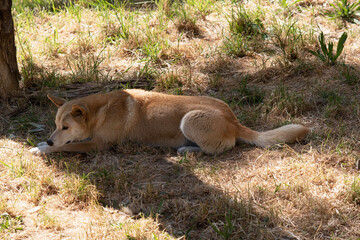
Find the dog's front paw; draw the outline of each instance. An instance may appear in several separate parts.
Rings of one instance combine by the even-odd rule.
[[[41,142],[37,144],[37,147],[42,146],[47,146],[45,145],[50,146],[46,143],[48,142]]]
[[[43,153],[50,153],[54,151],[54,148],[50,146],[45,142],[41,142],[37,145],[38,146],[31,149],[30,150],[31,153],[35,155],[41,155]]]

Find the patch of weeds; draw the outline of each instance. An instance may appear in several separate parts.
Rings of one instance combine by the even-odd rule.
[[[241,35],[236,35],[229,37],[225,37],[224,43],[223,41],[225,51],[229,56],[238,57],[243,57],[247,55],[249,53],[250,47],[248,43],[245,38]]]
[[[5,212],[6,213],[1,214],[0,217],[0,232],[15,232],[23,229],[22,224],[23,226],[23,221],[22,216],[18,216],[14,217],[9,214]]]
[[[302,1],[303,0],[278,0],[279,5],[286,10],[288,10],[292,7],[296,5],[298,3]]]
[[[105,42],[114,43],[121,39],[125,41],[130,41],[135,35],[131,33],[131,29],[135,21],[134,16],[136,15],[132,12],[125,12],[125,6],[121,2],[119,6],[114,5],[106,1],[102,1],[99,6],[101,10],[100,13],[103,19],[107,23],[103,27],[103,33],[105,38]],[[115,16],[116,20],[114,20],[112,16]]]
[[[8,174],[11,178],[15,179],[16,178],[20,178],[24,176],[30,177],[31,178],[27,180],[26,184],[31,185],[33,180],[30,179],[37,179],[39,178],[36,171],[38,167],[37,163],[33,161],[28,160],[23,154],[24,154],[24,149],[21,149],[23,150],[17,152],[16,157],[5,160],[4,161],[0,160],[0,167],[4,167],[7,171],[6,174]],[[23,186],[24,188],[27,186]]]
[[[242,57],[248,54],[249,50],[258,51],[264,48],[265,40],[267,36],[264,26],[258,15],[258,13],[254,12],[247,12],[241,5],[237,8],[232,10],[231,14],[228,18],[230,37],[225,37],[224,44],[224,48],[228,55],[239,57]]]
[[[188,37],[192,37],[200,35],[200,29],[196,23],[197,21],[197,14],[195,14],[190,6],[190,5],[182,3],[181,1],[175,1],[172,6],[173,10],[172,18],[179,32],[184,32]]]
[[[349,85],[354,85],[358,83],[359,81],[359,75],[356,71],[354,67],[343,64],[341,68],[341,75],[343,79],[344,82]]]
[[[272,92],[270,97],[267,101],[266,108],[266,113],[268,114],[272,113],[272,114],[292,116],[292,117],[301,114],[309,108],[309,103],[307,103],[302,95],[295,94],[294,92],[290,92],[285,86],[279,86]]]
[[[80,24],[82,19],[82,6],[80,6],[80,4],[73,2],[75,1],[70,1],[70,4],[66,7],[66,11],[76,19],[79,25],[79,29],[80,28]]]
[[[25,87],[27,88],[33,85],[35,81],[39,78],[40,73],[42,69],[35,63],[31,49],[29,43],[25,40],[24,44],[21,40],[19,36],[18,35],[19,40],[20,50],[20,56],[21,70],[22,80]]]
[[[0,196],[0,212],[6,212],[6,211],[8,207],[7,197],[6,199],[4,196]],[[1,162],[0,162],[1,165],[3,163]]]
[[[251,105],[257,105],[263,102],[265,96],[265,92],[255,86],[253,87],[249,86],[247,82],[247,78],[244,78],[241,82],[239,87],[238,92],[241,97],[241,102],[244,103]]]
[[[250,38],[254,38],[257,36],[265,37],[266,33],[265,34],[264,26],[262,22],[259,18],[254,12],[246,12],[246,11],[241,5],[236,9],[232,9],[231,15],[229,19],[228,20],[230,32],[234,34],[239,35],[247,36]]]
[[[43,229],[49,229],[60,230],[61,228],[55,216],[52,216],[45,212],[44,208],[42,208],[37,219],[38,219],[39,223],[39,227],[40,227]]]
[[[116,18],[118,21],[119,27],[118,27],[116,32],[112,34],[119,38],[126,40],[129,40],[131,36],[131,29],[130,31],[131,23],[135,22],[134,21],[134,17],[133,14],[129,13],[128,14],[124,14],[124,11],[117,11],[116,14]]]
[[[9,133],[15,132],[19,135],[25,135],[39,133],[39,132],[43,132],[45,128],[45,125],[39,124],[40,120],[38,114],[32,111],[25,114],[22,114],[13,118],[12,119],[11,124],[9,128]]]
[[[360,119],[360,101],[355,99],[354,99],[351,105],[353,115],[359,119]]]
[[[338,18],[354,23],[360,23],[356,18],[359,16],[360,6],[360,1],[356,1],[354,2],[346,0],[335,0],[335,2],[329,5],[333,7],[332,11],[326,11],[325,14],[333,19]]]
[[[326,44],[323,32],[322,31],[318,38],[321,49],[321,51],[319,50],[315,51],[309,50],[308,51],[319,59],[323,62],[330,65],[335,65],[337,60],[341,54],[343,50],[345,42],[347,38],[347,33],[345,32],[342,34],[338,42],[336,52],[334,55],[333,50],[334,44],[330,40],[328,44]]]
[[[95,49],[95,44],[93,38],[93,37],[90,32],[84,33],[86,32],[80,32],[82,33],[78,33],[77,40],[76,38],[77,41],[75,45],[76,47],[74,57],[81,56],[83,56],[87,54],[94,53]],[[102,54],[105,48],[105,46],[102,50],[101,48],[100,54]]]
[[[342,98],[339,94],[332,90],[328,90],[324,89],[325,90],[320,90],[319,93],[320,97],[321,97],[325,104],[324,113],[325,117],[330,118],[328,117],[333,117],[340,116],[343,110],[342,108],[343,96]]]
[[[341,103],[343,99],[339,94],[332,90],[323,90],[319,92],[320,97],[324,100],[325,100],[326,104],[337,105]]]
[[[28,181],[30,182],[24,183],[23,182],[22,186],[26,192],[30,201],[36,204],[38,204],[40,200],[42,192],[41,193],[41,189],[38,183],[39,182],[37,182],[33,180]]]
[[[273,25],[272,31],[273,41],[276,46],[280,48],[283,54],[284,60],[287,62],[292,62],[300,58],[304,45],[304,38],[303,40],[304,35],[303,31],[298,27],[297,22],[292,20],[289,18],[283,23],[278,23],[276,19]]]
[[[64,77],[59,74],[56,70],[52,69],[47,69],[43,66],[41,67],[34,62],[32,58],[28,59],[23,59],[21,60],[22,64],[21,71],[22,77],[22,81],[26,89],[33,88],[43,87],[47,87],[56,88],[64,84]]]
[[[55,71],[49,70],[44,67],[40,66],[35,62],[30,44],[27,39],[21,37],[20,34],[17,34],[18,41],[20,48],[20,60],[22,80],[23,84],[26,89],[33,87],[56,87],[62,84],[62,77]],[[52,44],[54,48],[52,54],[56,54],[60,52],[60,43],[57,42]],[[55,34],[54,39],[58,39],[57,33],[53,33]]]
[[[209,76],[209,86],[210,88],[218,90],[219,89],[223,86],[224,82],[224,81],[219,73],[218,73],[213,76]]]
[[[233,221],[234,221],[232,215],[231,209],[230,208],[226,214],[225,212],[225,221],[223,224],[223,229],[221,230],[216,224],[212,223],[211,224],[212,229],[220,236],[225,240],[230,239],[235,229]]]
[[[348,193],[352,202],[354,202],[356,204],[360,205],[360,177],[356,177],[358,178],[354,178],[353,182],[350,185],[350,189],[349,187]]]
[[[80,56],[78,59],[72,58],[73,59],[67,58],[67,64],[70,70],[70,77],[72,82],[98,82],[102,80],[108,80],[109,76],[107,74],[103,74],[102,70],[100,68],[101,63],[106,59],[103,55],[103,50],[97,54],[92,53]]]
[[[237,117],[241,123],[245,124],[250,127],[255,126],[259,123],[259,120],[263,117],[261,117],[263,105],[266,94],[263,90],[255,86],[249,86],[247,82],[247,78],[244,78],[240,83],[238,89],[234,90],[231,99],[224,99],[229,105],[236,113]]]
[[[156,219],[159,214],[160,216],[161,211],[163,207],[164,201],[164,199],[161,199],[158,205],[150,208],[150,212],[149,216],[153,218],[154,219]]]
[[[95,186],[90,182],[89,178],[89,174],[85,175],[86,174],[80,175],[75,174],[71,173],[68,173],[65,180],[63,185],[60,190],[63,196],[64,195],[67,203],[82,202],[86,204],[94,203],[99,201],[98,200],[99,194]]]
[[[211,8],[214,4],[215,1],[213,0],[187,0],[187,4],[190,6],[194,7],[196,10],[196,14],[201,16],[202,19],[205,19],[207,15],[209,15],[211,12]]]
[[[157,79],[159,74],[157,69],[153,68],[155,67],[151,64],[151,61],[146,61],[144,65],[140,67],[139,71],[136,73],[136,77],[140,79],[140,80],[144,80],[148,83],[147,84],[145,88],[148,90],[151,90],[154,86],[154,80]],[[135,88],[137,83],[135,81],[134,86]]]
[[[163,57],[164,56],[164,52],[163,50],[168,48],[169,47],[167,41],[160,41],[156,38],[160,37],[157,35],[159,34],[149,33],[147,37],[147,40],[142,44],[140,48],[140,52],[150,60],[155,62],[156,63],[160,63],[160,61]]]
[[[44,10],[50,12],[57,12],[61,9],[63,9],[67,6],[68,6],[71,1],[72,0],[52,0],[48,1],[36,0],[22,0],[20,1],[14,1],[13,5],[17,12],[23,12],[27,9],[31,10],[33,12],[38,12]]]
[[[130,48],[132,53],[138,53],[144,56],[148,61],[152,61],[156,63],[160,63],[162,59],[170,57],[166,54],[166,50],[169,49],[169,44],[168,40],[164,34],[165,29],[167,25],[163,20],[163,16],[159,16],[160,22],[151,27],[148,27],[151,16],[147,16],[141,21],[135,19],[134,13],[129,13],[122,9],[120,9],[116,16],[118,22],[117,24],[111,23],[107,25],[112,27],[114,29],[107,29],[107,41],[115,42],[119,39],[123,40],[122,44],[126,48]]]
[[[6,163],[5,162],[0,160],[0,164],[2,165],[9,170],[13,178],[17,178],[23,176],[25,173],[25,169],[23,165],[22,161],[20,161],[20,165],[18,165],[13,161],[12,160],[10,164]]]
[[[47,46],[46,51],[45,49],[44,54],[48,54],[53,57],[58,57],[59,55],[60,54],[65,52],[63,49],[62,45],[59,41],[58,32],[56,27],[53,32],[53,33],[52,37],[46,37],[44,42]]]
[[[161,89],[168,90],[176,88],[180,88],[184,85],[183,84],[178,74],[177,74],[173,72],[169,72],[169,73],[162,75],[160,77],[158,81],[158,84]]]

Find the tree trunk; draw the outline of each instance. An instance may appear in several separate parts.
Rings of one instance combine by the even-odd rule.
[[[12,0],[0,0],[0,18],[0,98],[6,98],[13,95],[17,92],[19,83],[20,75],[18,68],[16,57],[15,37],[14,32],[14,26],[12,17],[11,12]]]

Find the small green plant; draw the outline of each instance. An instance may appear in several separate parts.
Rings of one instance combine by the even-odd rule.
[[[265,94],[262,90],[256,87],[252,87],[248,86],[247,80],[246,78],[241,81],[241,82],[238,90],[241,97],[241,102],[244,103],[251,105],[255,105],[259,104],[264,101]]]
[[[197,24],[197,19],[196,14],[193,13],[191,8],[189,8],[189,5],[185,5],[181,3],[177,3],[172,6],[177,9],[174,13],[175,24],[179,32],[184,32],[187,36],[191,37],[200,35],[200,29]]]
[[[234,35],[236,36],[226,37],[225,36],[224,45],[224,50],[229,56],[238,57],[245,57],[250,49],[250,47],[248,43],[245,38],[240,35]]]
[[[210,87],[217,90],[221,88],[223,86],[224,82],[224,81],[219,73],[218,73],[213,76],[209,76],[209,87]]]
[[[324,113],[325,117],[332,117],[341,116],[341,113],[343,109],[341,106],[341,104],[343,101],[343,99],[339,94],[332,90],[321,90],[319,93],[320,96],[323,100],[325,104]]]
[[[131,35],[130,24],[131,23],[135,20],[133,20],[133,16],[134,15],[130,14],[125,15],[123,11],[125,10],[121,11],[117,12],[119,13],[115,13],[117,19],[119,24],[120,24],[120,27],[119,27],[116,35],[120,38],[124,39],[125,40],[129,40]]]
[[[289,91],[285,86],[281,85],[272,92],[270,97],[266,105],[266,114],[272,113],[273,114],[293,117],[303,113],[305,111],[310,107],[309,103],[305,100],[304,96],[299,94],[295,94]]]
[[[341,54],[344,48],[344,44],[347,38],[347,33],[345,32],[342,34],[338,42],[336,52],[334,55],[333,50],[334,45],[331,41],[327,44],[326,45],[325,40],[323,32],[322,31],[318,38],[320,46],[321,46],[321,51],[319,50],[316,51],[308,50],[309,52],[318,58],[323,62],[327,64],[334,65],[335,65],[337,60]]]
[[[0,215],[0,232],[6,231],[9,232],[21,230],[23,230],[23,227],[21,226],[23,223],[22,216],[12,217],[11,215],[7,213],[4,213]]]
[[[224,48],[226,53],[231,56],[239,57],[243,57],[247,55],[250,50],[257,51],[264,48],[265,40],[267,36],[264,26],[258,15],[258,13],[254,12],[248,12],[241,6],[236,9],[233,9],[230,16],[228,17],[229,29],[229,36],[227,37],[225,36],[224,44]]]
[[[46,45],[48,45],[48,46],[44,52],[44,54],[48,54],[51,56],[58,57],[59,52],[60,53],[64,53],[62,50],[62,45],[59,41],[58,31],[56,27],[54,30],[53,36],[51,37],[46,37],[45,40]]]
[[[299,2],[303,1],[301,0],[293,0],[295,1],[287,0],[278,0],[279,4],[285,9],[288,9],[293,6]]]
[[[109,75],[104,74],[100,68],[101,63],[105,60],[104,53],[104,48],[98,53],[90,53],[82,56],[78,58],[67,58],[67,65],[70,70],[70,77],[71,81],[77,82],[88,82],[93,81],[98,82],[102,80],[107,80]]]
[[[341,76],[343,77],[343,81],[347,84],[350,85],[354,85],[358,83],[359,81],[359,73],[355,71],[355,68],[351,66],[345,65],[345,63],[342,67],[341,72]]]
[[[292,62],[296,60],[300,57],[302,50],[303,45],[304,47],[304,35],[302,30],[298,27],[297,22],[292,20],[289,18],[283,23],[278,23],[276,19],[276,24],[274,24],[272,30],[273,40],[274,44],[280,48],[283,54],[284,59],[287,62]]]
[[[332,18],[341,18],[350,22],[355,22],[355,17],[359,15],[358,11],[360,11],[360,1],[359,1],[352,3],[350,1],[346,0],[338,0],[334,3],[330,3],[330,7],[331,5],[333,7],[333,11],[328,11],[324,13]]]
[[[354,178],[354,179],[350,186],[349,193],[352,201],[357,204],[360,204],[360,178],[358,177],[359,178]]]
[[[234,10],[233,8],[230,18],[231,19],[228,19],[230,30],[232,34],[245,36],[249,38],[254,38],[258,36],[265,38],[266,35],[263,23],[262,22],[257,16],[252,16],[256,14],[246,12],[244,8],[241,6]]]
[[[168,90],[168,92],[177,94],[178,95],[182,95],[181,87],[183,86],[183,82],[181,80],[179,76],[176,72],[169,72],[159,76],[158,81],[159,87],[165,90]]]
[[[89,178],[89,177],[91,173],[79,175],[72,173],[70,173],[68,166],[69,165],[66,165],[68,173],[68,175],[61,189],[60,188],[60,193],[65,197],[66,195],[66,202],[69,203],[79,202],[88,203],[93,203],[98,201],[99,194],[96,188],[91,182]]]
[[[196,0],[187,0],[187,4],[190,6],[195,7],[196,11],[196,13],[200,15],[204,20],[205,18],[205,17],[211,13],[211,8],[214,4],[215,1],[213,0],[200,0],[202,1]]]
[[[233,220],[232,217],[232,213],[230,209],[229,209],[227,213],[225,213],[225,217],[224,228],[225,229],[221,230],[213,223],[212,222],[211,226],[216,233],[222,237],[222,238],[226,240],[231,238],[231,236],[234,230]]]
[[[342,98],[339,94],[334,91],[330,90],[323,90],[318,94],[325,100],[327,104],[336,105],[340,104],[342,102]]]

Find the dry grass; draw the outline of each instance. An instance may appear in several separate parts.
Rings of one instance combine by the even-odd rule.
[[[17,28],[18,59],[22,74],[23,96],[0,105],[0,239],[55,239],[59,238],[80,239],[360,239],[360,211],[359,142],[360,116],[359,25],[340,18],[331,19],[322,13],[333,10],[327,1],[247,1],[243,2],[204,0],[171,1],[165,0],[144,4],[112,5],[105,1],[57,1],[53,2],[56,9],[44,1],[15,1],[14,18]],[[306,141],[300,144],[276,146],[268,149],[258,149],[244,144],[219,156],[196,154],[180,156],[173,149],[155,148],[128,143],[105,152],[82,154],[55,154],[39,157],[32,156],[28,151],[31,145],[46,139],[54,126],[53,121],[56,109],[45,99],[46,92],[55,92],[65,97],[83,96],[95,92],[128,87],[138,87],[174,94],[214,96],[227,102],[243,124],[258,130],[266,130],[291,122],[311,126],[313,131]],[[342,32],[347,31],[349,36],[338,64],[329,67],[306,51],[318,49],[317,37],[321,30],[326,38],[336,42]]]

